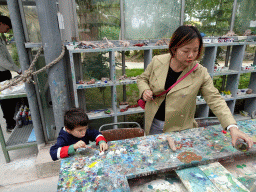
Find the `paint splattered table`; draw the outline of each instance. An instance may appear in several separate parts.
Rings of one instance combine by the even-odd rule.
[[[127,179],[132,179],[147,175],[163,173],[171,170],[175,170],[195,166],[207,164],[212,162],[231,159],[235,157],[244,155],[248,156],[256,153],[256,146],[254,145],[252,149],[245,153],[239,151],[232,147],[229,133],[223,135],[221,125],[215,125],[213,126],[190,129],[185,131],[169,133],[123,140],[108,142],[109,150],[103,155],[99,155],[99,150],[98,146],[93,145],[89,148],[78,151],[76,155],[62,160],[61,165],[58,186],[58,191],[131,191]],[[247,120],[245,121],[239,121],[238,124],[241,130],[249,135],[256,136],[256,120]],[[179,149],[175,152],[171,151],[166,140],[166,136],[171,136],[178,144]],[[83,166],[77,169],[78,165],[82,163]]]

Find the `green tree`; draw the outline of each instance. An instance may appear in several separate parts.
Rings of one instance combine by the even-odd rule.
[[[256,4],[256,0],[238,0],[237,5],[237,9],[236,13],[234,29],[235,33],[239,35],[243,35],[246,30],[249,29],[255,34],[256,34],[256,27],[250,27],[250,22],[256,20],[256,7],[255,9]]]
[[[230,25],[233,6],[234,0],[214,0],[210,1],[206,0],[187,0],[185,6],[185,24],[195,24],[201,32],[203,32],[208,36],[217,36],[226,34],[230,29]]]

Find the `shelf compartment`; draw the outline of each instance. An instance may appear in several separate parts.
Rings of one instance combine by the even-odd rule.
[[[120,108],[117,109],[117,114],[118,116],[125,115],[134,114],[139,113],[143,113],[144,111],[145,110],[140,107],[136,107],[138,108],[130,108],[126,111],[124,112],[120,112]]]
[[[237,95],[237,99],[243,99],[250,98],[254,98],[255,97],[256,99],[256,94],[246,94],[244,95]]]
[[[206,44],[205,42],[204,47],[212,47],[217,46],[215,47],[222,46],[229,46],[240,45],[244,45],[248,43],[245,42],[226,42],[222,43],[208,43]]]
[[[33,129],[33,125],[31,124],[27,125],[26,125],[21,128],[15,127],[8,140],[6,143],[6,149],[8,150],[12,150],[20,148],[24,148],[28,146],[37,145],[36,142],[37,141],[32,142],[28,142],[28,139]]]
[[[86,89],[90,88],[103,87],[107,87],[112,86],[115,84],[111,81],[110,81],[106,83],[104,83],[104,82],[92,84],[86,85],[88,84],[77,84],[76,83],[77,89]]]
[[[241,69],[240,74],[247,73],[255,73],[256,71],[256,70],[242,70]]]
[[[196,105],[203,105],[207,103],[204,101],[196,101]]]
[[[232,101],[236,98],[232,97],[228,98],[224,97],[222,98],[226,101]]]
[[[140,50],[157,49],[168,49],[168,45],[156,46],[153,44],[149,44],[148,46],[144,46],[140,47],[136,46],[122,47],[113,47],[101,49],[102,48],[86,49],[72,49],[68,48],[68,49],[71,53],[75,53],[90,52],[102,52],[115,51],[113,52],[118,51],[125,51],[136,50]]]
[[[120,81],[116,81],[116,83],[114,84],[118,85],[122,85],[135,84],[137,83],[137,80],[122,80]]]
[[[233,117],[234,117],[236,121],[242,121],[251,119],[251,117],[250,116],[246,117],[239,114],[234,114]]]
[[[197,105],[196,108],[197,108],[196,111],[195,118],[207,118],[209,113],[209,106],[206,104],[200,104],[202,105]]]
[[[212,76],[217,76],[226,75],[230,75],[237,74],[240,72],[238,71],[233,70],[229,70],[227,71],[222,71],[224,72],[221,71],[212,73]]]
[[[92,111],[86,112],[90,120],[104,118],[110,117],[114,117],[115,116],[113,111],[114,110],[110,109],[109,110],[112,112],[109,114],[105,114],[104,111],[107,110],[109,109],[99,109],[98,110],[94,110]]]
[[[80,49],[79,48],[73,49],[72,46],[66,45],[67,49],[71,52],[73,53],[90,52],[96,52],[115,51],[121,51],[138,50],[157,49],[168,49],[169,45],[155,45],[156,42],[158,40],[154,40],[155,42],[153,42],[151,41],[147,46],[137,47],[139,46],[134,46],[132,45],[137,43],[135,41],[133,42],[130,41],[130,46],[126,47],[119,45],[119,41],[110,41],[115,44],[115,47],[101,48]],[[210,47],[227,46],[236,46],[250,44],[249,42],[231,42],[229,43],[215,43],[203,44],[204,47]],[[97,43],[97,41],[96,41],[92,43]]]
[[[6,95],[0,94],[0,98],[1,100],[5,99],[20,98],[27,97],[27,94],[25,93],[17,93],[15,94],[10,94]]]

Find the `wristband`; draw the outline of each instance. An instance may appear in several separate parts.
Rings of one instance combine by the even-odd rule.
[[[226,128],[228,132],[230,128],[233,127],[237,127],[235,128],[239,129],[237,125],[230,125]]]
[[[107,143],[103,140],[101,140],[100,142],[99,140],[99,145],[102,143]]]

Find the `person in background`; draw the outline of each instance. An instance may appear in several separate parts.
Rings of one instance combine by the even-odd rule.
[[[6,42],[0,37],[0,82],[12,79],[12,76],[11,71],[14,71],[20,74],[20,70],[16,64],[13,61],[8,51],[6,46]],[[0,104],[3,112],[3,117],[5,118],[6,122],[6,128],[7,132],[11,132],[14,128],[16,126],[16,122],[14,119],[16,104],[16,99],[3,99],[5,100],[0,100]],[[13,28],[10,20],[9,17],[5,16],[0,16],[0,33],[3,35]]]
[[[213,82],[206,68],[199,64],[196,69],[174,87],[167,93],[155,98],[154,96],[159,94],[166,90],[193,68],[197,65],[196,60],[200,58],[203,48],[202,38],[197,28],[193,26],[180,26],[175,31],[170,41],[169,48],[170,54],[166,54],[153,57],[152,62],[148,65],[146,69],[137,79],[137,84],[139,89],[139,93],[142,99],[146,100],[145,111],[145,132],[147,135],[158,134],[165,132],[178,131],[198,127],[198,126],[194,118],[196,109],[196,98],[199,91],[213,112],[218,118],[221,124],[224,129],[230,131],[233,147],[239,138],[245,140],[250,148],[252,147],[253,143],[252,139],[246,134],[240,131],[230,110],[225,101],[214,86]]]
[[[74,154],[78,148],[86,148],[86,145],[88,145],[90,140],[91,141],[96,141],[96,145],[100,145],[100,151],[104,151],[108,149],[107,141],[104,137],[99,131],[95,130],[88,129],[88,126],[89,120],[87,115],[82,109],[78,108],[73,108],[65,112],[64,119],[64,125],[65,127],[60,130],[59,135],[57,139],[57,143],[50,148],[50,154],[52,158],[53,161],[63,158],[69,157],[70,156]]]

